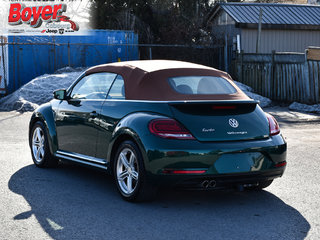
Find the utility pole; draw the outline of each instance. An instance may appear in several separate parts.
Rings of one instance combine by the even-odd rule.
[[[262,21],[263,11],[261,7],[260,10],[259,16],[258,31],[257,37],[256,48],[256,53],[259,53],[259,50],[261,42],[261,29]]]

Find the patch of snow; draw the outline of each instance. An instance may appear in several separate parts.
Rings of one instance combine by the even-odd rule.
[[[264,108],[270,106],[272,102],[270,99],[257,94],[252,92],[245,92],[247,96],[248,96],[253,99],[256,100],[260,101],[259,106],[260,104],[260,107]]]
[[[38,77],[34,79],[28,83],[24,85],[13,93],[1,99],[0,100],[0,110],[5,111],[10,111],[15,110],[24,112],[25,111],[32,111],[40,105],[49,101],[53,98],[53,91],[57,89],[68,88],[71,84],[82,72],[73,70],[70,68],[65,70],[69,72],[59,72],[55,74],[46,74]]]
[[[293,102],[289,107],[290,110],[300,111],[304,112],[313,113],[320,113],[320,104],[316,104],[312,105],[303,104],[295,102]]]
[[[74,72],[82,72],[86,70],[88,68],[80,67],[75,68],[71,67],[67,66],[67,67],[62,68],[55,71],[55,74],[60,74]]]
[[[255,93],[254,92],[252,88],[242,83],[235,81],[234,81],[237,85],[246,95],[255,100],[261,101],[259,105],[263,108],[270,106],[272,102],[269,98],[264,97]]]
[[[250,87],[240,82],[236,81],[234,81],[241,90],[245,92],[254,92],[254,90]]]

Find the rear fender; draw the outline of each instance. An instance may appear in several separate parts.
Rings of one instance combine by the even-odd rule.
[[[35,122],[40,121],[42,121],[46,127],[48,138],[49,147],[51,154],[54,154],[58,149],[58,145],[56,129],[54,120],[54,116],[50,102],[45,104],[41,105],[40,107],[36,109],[31,117],[31,119],[29,125],[29,136],[30,136],[32,128]]]
[[[126,137],[135,141],[139,148],[142,154],[144,160],[145,166],[148,161],[147,150],[146,148],[148,139],[151,134],[148,129],[148,124],[152,119],[159,118],[166,118],[167,116],[149,113],[134,113],[127,116],[120,121],[115,128],[109,145],[108,152],[108,158],[111,162],[115,150],[116,152],[116,147],[122,139],[126,139]]]

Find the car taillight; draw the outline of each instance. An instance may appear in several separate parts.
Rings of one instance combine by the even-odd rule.
[[[164,138],[171,139],[195,139],[190,132],[173,119],[155,119],[149,122],[149,131],[157,136]]]
[[[287,165],[287,163],[288,162],[285,161],[275,164],[275,167],[279,168],[277,167],[283,167]]]
[[[276,135],[280,133],[280,129],[278,124],[275,118],[271,115],[267,113],[266,114],[269,124],[269,128],[270,134],[271,136]]]

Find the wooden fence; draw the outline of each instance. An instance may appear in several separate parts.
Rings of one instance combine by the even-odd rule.
[[[235,79],[253,88],[258,93],[273,100],[285,102],[292,102],[294,101],[302,103],[314,104],[319,103],[319,94],[320,90],[319,86],[320,72],[320,59],[317,54],[308,57],[311,51],[310,49],[303,53],[278,53],[272,52],[272,54],[248,54],[240,53],[237,57],[235,65]]]

